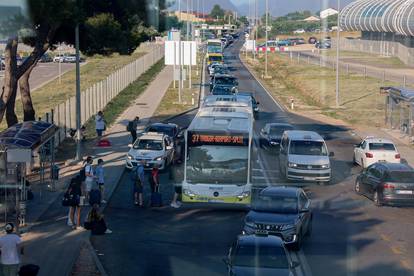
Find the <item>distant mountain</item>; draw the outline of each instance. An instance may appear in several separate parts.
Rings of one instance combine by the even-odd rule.
[[[209,14],[215,4],[217,4],[221,6],[221,8],[225,10],[238,11],[238,10],[234,4],[229,0],[181,0],[181,8],[184,12],[187,8],[187,3],[188,3],[190,10],[202,12]],[[180,0],[171,0],[168,2],[172,3],[171,7],[168,9],[173,10],[178,10],[178,4]],[[191,7],[191,2],[193,7],[192,9]]]
[[[271,14],[274,16],[279,16],[284,15],[291,12],[309,10],[315,12],[328,8],[332,8],[337,9],[337,0],[288,0],[290,1],[282,0],[268,0],[269,9]],[[249,12],[249,0],[232,0],[241,14],[246,16]],[[265,14],[265,0],[257,0],[258,6],[258,12],[259,16]],[[354,1],[355,0],[341,0],[341,8]],[[250,0],[252,10],[254,8],[253,4],[255,0]]]

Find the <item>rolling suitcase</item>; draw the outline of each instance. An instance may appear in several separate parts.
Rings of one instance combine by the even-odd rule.
[[[151,195],[151,207],[161,207],[162,205],[162,196],[159,190],[159,185],[157,185],[155,189],[156,189]]]

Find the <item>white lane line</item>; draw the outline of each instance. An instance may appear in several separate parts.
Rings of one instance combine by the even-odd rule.
[[[241,62],[245,68],[253,77],[256,81],[264,90],[273,101],[280,109],[282,112],[286,112],[285,108],[280,104],[276,100],[263,85],[260,81],[250,69],[245,65],[240,56],[240,52],[239,54],[239,58]]]
[[[263,171],[275,173],[279,173],[279,170],[274,170],[268,169],[270,170],[265,170]],[[254,168],[251,170],[256,171],[262,171],[262,169]]]

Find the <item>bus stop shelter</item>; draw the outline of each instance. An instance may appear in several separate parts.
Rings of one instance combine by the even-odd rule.
[[[385,123],[388,128],[398,130],[402,133],[407,135],[410,139],[410,141],[414,141],[414,90],[404,88],[392,87],[381,87],[381,93],[386,95],[385,104]]]
[[[35,156],[38,158],[40,183],[45,182],[45,170],[46,164],[50,164],[49,168],[54,168],[54,140],[55,134],[58,128],[53,124],[42,121],[28,121],[13,126],[0,133],[0,218],[3,213],[4,222],[15,220],[18,225],[24,225],[25,221],[27,192],[27,171],[30,171],[34,162]]]

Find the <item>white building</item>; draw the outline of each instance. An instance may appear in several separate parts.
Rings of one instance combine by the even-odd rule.
[[[303,19],[303,21],[308,22],[316,22],[320,21],[320,18],[316,16],[310,16],[310,17]]]
[[[324,19],[332,15],[338,14],[338,11],[334,9],[330,8],[323,10],[320,12],[320,18],[323,19]]]

